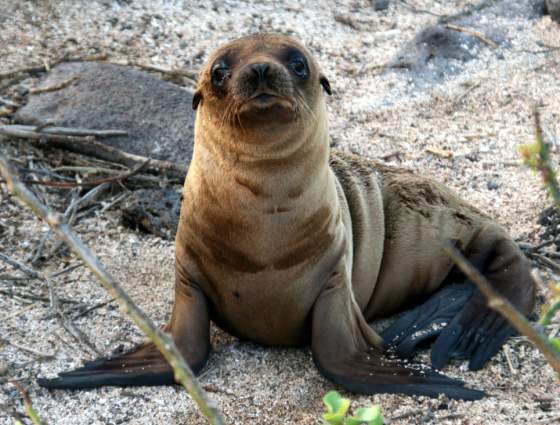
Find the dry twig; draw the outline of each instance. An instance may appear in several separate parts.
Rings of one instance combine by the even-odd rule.
[[[459,26],[454,24],[449,23],[445,26],[449,29],[459,32],[465,33],[470,35],[478,39],[484,43],[495,49],[499,47],[499,45],[488,37],[482,33],[473,29]]]
[[[43,298],[44,301],[49,300],[51,310],[55,312],[63,328],[76,340],[96,355],[100,355],[100,353],[81,330],[76,327],[74,323],[69,320],[64,313],[60,305],[60,301],[56,295],[51,281],[45,276],[33,269],[28,267],[22,263],[9,257],[2,253],[0,253],[0,259],[13,267],[22,271],[29,276],[35,279],[42,281],[47,287],[49,294],[49,299]]]
[[[39,217],[55,230],[58,234],[98,278],[106,289],[117,301],[125,314],[129,316],[158,348],[173,369],[177,381],[185,387],[202,412],[208,419],[211,424],[224,424],[223,419],[214,404],[210,400],[196,379],[192,371],[178,350],[170,336],[154,324],[151,320],[132,300],[113,277],[86,246],[82,242],[70,227],[62,221],[59,214],[54,213],[44,206],[33,193],[19,181],[9,167],[7,160],[0,153],[0,172],[7,181],[8,188],[13,195],[17,196]]]
[[[21,105],[9,99],[7,99],[0,97],[0,104],[7,106],[11,108],[19,108]]]
[[[62,62],[90,61],[102,61],[107,59],[109,57],[105,52],[100,54],[78,57],[72,57],[64,56],[51,62],[46,62],[42,65],[26,67],[4,72],[0,73],[0,81],[4,79],[9,78],[16,76],[20,74],[35,74],[48,71],[51,68]]]
[[[75,82],[81,78],[77,75],[74,76],[64,81],[63,81],[53,85],[45,87],[41,87],[33,88],[30,89],[30,93],[34,94],[38,94],[51,92],[60,90],[67,87],[71,85]]]
[[[27,390],[18,381],[14,380],[9,380],[16,388],[22,396],[26,412],[27,415],[35,425],[40,425],[45,424],[40,418],[34,409],[30,398]]]
[[[63,148],[75,152],[134,167],[149,161],[149,165],[148,169],[163,173],[168,173],[177,178],[184,178],[186,171],[183,166],[168,161],[153,159],[139,155],[131,154],[97,141],[96,138],[101,130],[72,129],[64,128],[63,133],[56,133],[53,131],[56,127],[41,130],[41,132],[35,131],[35,127],[31,126],[11,125],[0,125],[0,134],[8,136],[36,141],[50,146]],[[106,130],[113,133],[118,130]],[[82,135],[73,135],[79,132]],[[73,131],[74,134],[69,134]]]
[[[39,185],[58,188],[65,188],[86,187],[99,186],[108,183],[124,180],[137,174],[148,167],[150,160],[150,159],[138,165],[128,171],[109,177],[93,179],[87,179],[80,182],[61,181],[29,180],[24,180],[25,184]]]
[[[54,134],[74,136],[92,136],[98,138],[107,138],[112,137],[127,136],[129,132],[122,130],[100,130],[66,127],[58,127],[51,124],[53,123],[46,123],[40,126],[20,125],[15,124],[9,126],[10,129],[26,131],[32,131],[47,134]]]

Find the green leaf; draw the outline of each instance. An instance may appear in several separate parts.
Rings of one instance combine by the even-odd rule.
[[[355,416],[349,418],[346,423],[348,425],[360,425],[364,424],[369,425],[383,425],[384,419],[382,415],[380,406],[376,405],[374,406],[366,407],[358,409]]]
[[[323,401],[327,408],[327,413],[323,414],[323,418],[328,424],[335,425],[341,425],[348,410],[351,402],[349,399],[344,398],[336,391],[330,391],[323,397]]]
[[[556,351],[560,353],[560,338],[550,338],[549,341],[550,343]]]

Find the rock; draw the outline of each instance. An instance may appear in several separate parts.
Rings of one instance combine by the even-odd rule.
[[[466,62],[470,60],[474,57],[474,48],[480,44],[481,42],[472,36],[458,31],[452,30],[443,25],[437,25],[420,31],[413,40],[405,45],[389,65],[394,68],[402,68],[417,69],[425,67],[430,62],[436,62],[439,67],[449,67],[443,61],[447,62],[450,58],[462,62]]]
[[[128,131],[128,136],[103,139],[104,143],[131,153],[174,162],[183,165],[186,170],[192,156],[194,121],[194,113],[192,109],[192,91],[158,79],[148,73],[118,65],[90,62],[73,62],[61,64],[52,69],[37,87],[50,87],[78,76],[76,81],[64,88],[55,91],[30,95],[27,105],[19,109],[15,117],[16,121],[24,124],[37,125],[49,122],[56,126],[77,127],[95,129],[115,129]]]
[[[546,6],[547,12],[551,17],[551,19],[559,23],[560,23],[560,0],[546,0]]]
[[[495,0],[479,2],[454,15],[444,16],[439,19],[436,25],[420,30],[412,40],[405,44],[389,64],[389,68],[396,69],[403,68],[409,71],[406,76],[418,86],[428,85],[439,82],[447,76],[460,74],[463,70],[465,63],[476,57],[485,49],[491,49],[487,42],[476,36],[472,31],[478,32],[499,46],[507,47],[506,38],[498,26],[491,23],[495,20],[502,19],[512,19],[528,21],[542,16],[544,12],[544,0]],[[492,49],[497,58],[504,58],[502,49]],[[560,0],[552,0],[559,4]]]
[[[168,188],[166,189],[141,189],[134,192],[128,199],[122,211],[121,223],[127,227],[145,232],[154,234],[167,239],[174,239],[179,220],[180,206],[181,198],[180,193],[173,189]]]
[[[380,11],[385,10],[388,8],[389,4],[389,0],[374,0],[373,2],[374,10],[376,11]]]
[[[487,186],[488,190],[497,190],[499,187],[499,185],[497,181],[493,180],[489,180],[487,183]]]

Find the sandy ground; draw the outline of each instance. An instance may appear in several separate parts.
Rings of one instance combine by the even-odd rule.
[[[331,135],[335,146],[373,158],[386,157],[389,163],[408,167],[442,181],[506,226],[514,236],[534,241],[540,229],[535,221],[547,202],[537,177],[518,163],[517,146],[532,140],[530,105],[536,101],[549,134],[560,134],[560,53],[542,45],[560,46],[560,27],[545,16],[536,20],[491,18],[494,25],[504,33],[509,45],[495,50],[483,48],[479,58],[468,63],[463,72],[438,84],[418,87],[405,71],[381,74],[377,66],[386,62],[421,28],[436,21],[433,15],[415,12],[401,2],[393,1],[388,11],[375,13],[369,2],[273,2],[245,3],[238,0],[196,3],[164,1],[16,1],[0,0],[0,72],[53,60],[65,52],[84,53],[109,52],[113,57],[141,59],[154,64],[197,70],[212,49],[230,38],[258,31],[292,33],[308,44],[317,56],[336,93],[329,100]],[[0,424],[13,424],[14,410],[24,411],[18,393],[5,379],[13,376],[28,385],[36,409],[50,424],[196,424],[205,422],[182,388],[106,388],[89,391],[46,391],[35,384],[35,376],[51,376],[97,356],[72,338],[49,313],[48,303],[1,293],[0,300]],[[211,394],[230,424],[319,424],[322,395],[334,386],[316,372],[308,349],[272,349],[241,342],[215,329],[213,333],[213,353],[200,381],[217,391]],[[394,395],[354,396],[353,408],[370,403],[381,403],[385,417],[395,424],[544,424],[560,422],[560,387],[540,354],[521,338],[515,339],[480,372],[472,373],[459,361],[443,371],[491,394],[480,402],[463,402]],[[129,292],[157,323],[165,324],[172,302],[173,243],[155,237],[136,234],[119,226],[110,212],[83,218],[75,228]],[[47,230],[0,185],[0,251],[23,261]],[[143,335],[110,303],[74,321],[102,354],[140,342]],[[93,306],[109,298],[88,271],[80,268],[52,280],[59,297]],[[412,0],[407,3],[440,15],[454,13],[475,2]],[[0,147],[16,160],[31,160],[42,153],[22,144],[3,143]],[[0,281],[0,289],[21,293],[46,294],[37,282]],[[53,273],[78,262],[72,256],[49,262],[42,272]],[[51,193],[46,199],[61,211],[68,200]],[[432,148],[449,150],[453,155],[446,159],[428,152]],[[350,16],[355,28],[335,21],[335,15]],[[17,275],[11,268],[0,265],[0,274]]]

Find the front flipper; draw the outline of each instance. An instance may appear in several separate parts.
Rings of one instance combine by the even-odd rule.
[[[424,303],[406,312],[380,334],[396,355],[402,358],[411,358],[422,343],[436,337],[455,317],[463,308],[472,295],[475,288],[473,284],[466,282],[447,285],[435,293]]]
[[[112,358],[104,358],[88,363],[83,367],[73,371],[60,373],[58,377],[53,379],[38,379],[38,384],[46,388],[61,389],[71,389],[94,388],[104,386],[132,386],[167,385],[175,383],[172,369],[157,348],[151,343],[145,343],[128,353]],[[184,279],[181,274],[177,272],[175,292],[175,302],[171,319],[165,330],[170,332],[178,349],[196,374],[204,365],[209,352],[209,321],[206,300],[201,290],[194,284]]]
[[[87,363],[81,368],[68,372],[63,372],[53,379],[37,379],[38,385],[51,389],[77,389],[94,388],[102,386],[132,386],[169,385],[174,383],[173,372],[157,348],[151,343],[146,343],[130,352],[117,357],[98,359]]]
[[[404,361],[387,358],[382,355],[383,341],[366,323],[352,295],[348,279],[344,271],[334,273],[314,306],[312,324],[312,350],[315,363],[322,374],[327,378],[350,391],[369,394],[380,393],[398,393],[436,397],[443,392],[450,398],[470,400],[481,399],[485,392],[466,388],[461,381],[449,378],[434,371],[429,367]]]

